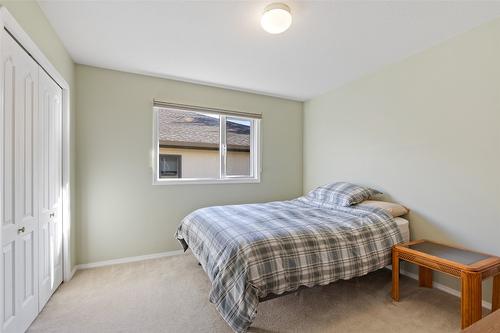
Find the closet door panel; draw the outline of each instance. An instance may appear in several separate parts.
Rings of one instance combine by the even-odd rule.
[[[16,296],[15,289],[16,291],[15,280],[15,242],[13,241],[3,245],[2,250],[3,272],[4,295],[3,304],[3,332],[11,332],[15,331],[17,322],[16,319]]]
[[[39,267],[40,276],[39,285],[40,295],[39,299],[40,305],[40,309],[46,301],[45,298],[44,291],[50,283],[51,276],[50,263],[50,234],[48,222],[40,225],[39,232],[39,246],[40,250],[39,254],[40,258]]]
[[[40,245],[39,258],[40,267],[39,284],[39,309],[43,308],[50,296],[50,291],[52,282],[51,257],[51,234],[49,221],[50,209],[49,189],[51,170],[49,165],[50,161],[49,141],[50,133],[49,125],[50,107],[50,90],[43,72],[39,74],[39,116],[40,134],[39,138],[40,148],[40,181],[39,204],[40,213],[39,215]]]
[[[62,193],[61,189],[62,143],[61,139],[62,113],[62,89],[40,68],[39,77],[39,94],[40,102],[39,106],[40,124],[39,134],[40,150],[40,176],[39,211],[40,245],[39,249],[40,267],[39,298],[39,308],[43,307],[62,281],[62,232],[61,207]]]
[[[35,159],[34,152],[34,134],[36,136],[34,123],[35,113],[35,102],[37,91],[32,73],[28,73],[25,78],[24,83],[24,94],[23,98],[25,107],[23,116],[24,120],[22,138],[22,151],[20,151],[22,160],[21,180],[23,185],[22,202],[23,206],[22,210],[23,214],[23,221],[30,222],[34,220],[36,216],[34,209],[34,198],[35,194],[34,181],[35,177],[34,172],[35,167],[34,164]]]
[[[2,265],[3,269],[2,282],[4,291],[2,302],[2,332],[15,332],[18,326],[18,322],[17,313],[18,309],[16,276],[17,272],[16,263],[16,248],[17,228],[15,224],[15,176],[14,172],[15,168],[15,115],[15,89],[16,81],[15,60],[14,62],[15,53],[12,53],[12,41],[7,40],[2,35],[2,49],[3,79],[2,86],[4,103],[3,108],[2,123],[2,192]]]
[[[2,198],[2,216],[3,282],[4,291],[8,289],[13,292],[14,308],[11,308],[12,301],[10,292],[4,292],[2,317],[4,332],[18,332],[26,330],[38,313],[38,197],[37,150],[35,145],[38,102],[38,66],[30,56],[3,30],[2,35],[2,60],[4,73],[3,88],[4,101],[3,114],[3,153],[2,177],[5,194]],[[14,276],[13,283],[9,277]]]
[[[51,292],[53,293],[58,286],[62,283],[63,277],[63,259],[62,250],[63,246],[62,241],[63,237],[62,218],[62,89],[52,80],[54,91],[53,101],[55,126],[55,138],[54,145],[55,155],[56,155],[54,168],[56,172],[54,179],[55,187],[54,186],[55,200],[54,204],[55,214],[52,225],[53,227],[53,241],[54,247],[53,251],[54,263],[54,284]]]
[[[2,159],[3,163],[2,168],[2,182],[3,186],[2,191],[3,196],[2,199],[2,226],[5,227],[14,224],[14,141],[14,118],[15,114],[14,105],[14,84],[15,78],[13,59],[9,57],[3,61],[3,71],[4,75],[3,90],[4,109],[3,112],[3,145],[2,149],[3,153]]]
[[[2,173],[2,258],[2,265],[3,269],[2,282],[4,292],[2,302],[2,332],[15,332],[19,325],[19,321],[17,317],[18,310],[17,293],[18,289],[16,275],[18,270],[16,266],[17,258],[16,248],[17,232],[15,209],[15,188],[16,184],[15,173],[15,137],[16,133],[15,128],[15,112],[16,98],[15,94],[16,80],[16,63],[14,60],[17,52],[13,52],[13,41],[9,40],[2,36],[2,61],[3,79],[2,83],[3,99],[4,103],[3,107],[2,124]]]
[[[34,262],[39,259],[35,257],[35,241],[34,232],[24,233],[22,237],[21,248],[21,255],[23,259],[24,266],[21,274],[22,294],[21,303],[25,304],[31,301],[31,299],[35,297],[35,293],[36,289],[35,286],[37,283],[37,276],[35,276],[34,267]]]
[[[16,255],[17,272],[16,277],[17,281],[19,327],[20,331],[26,330],[38,314],[38,205],[35,196],[38,192],[37,160],[37,153],[34,139],[37,134],[36,128],[38,104],[38,66],[30,56],[21,49],[19,45],[16,45],[18,65],[16,66],[15,97],[16,131],[15,170],[16,174],[15,199],[16,223],[18,230]]]

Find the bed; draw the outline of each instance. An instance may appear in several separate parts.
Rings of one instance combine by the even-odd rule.
[[[382,268],[390,264],[392,246],[404,240],[403,235],[408,235],[408,223],[403,219],[395,219],[386,210],[375,207],[356,205],[346,207],[337,205],[329,206],[312,202],[304,196],[295,200],[253,204],[207,207],[195,211],[184,218],[175,234],[185,250],[190,249],[208,275],[212,285],[209,298],[225,321],[235,332],[246,332],[255,317],[258,304],[272,295],[282,295],[303,287],[326,285],[337,280],[357,277]]]
[[[394,220],[401,234],[404,243],[405,242],[409,242],[410,240],[410,235],[409,222],[407,219],[400,217],[395,217]]]

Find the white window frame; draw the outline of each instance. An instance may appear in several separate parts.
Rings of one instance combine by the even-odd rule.
[[[160,152],[158,132],[158,120],[159,114],[158,109],[163,108],[178,109],[174,107],[166,107],[153,105],[153,140],[152,159],[153,185],[167,185],[190,184],[225,184],[260,183],[261,169],[261,129],[261,118],[247,117],[243,113],[231,114],[227,110],[222,110],[218,113],[212,108],[205,108],[214,114],[218,114],[220,119],[219,170],[219,178],[159,178],[159,158]],[[226,157],[227,153],[226,136],[226,117],[233,118],[239,118],[251,121],[250,142],[250,176],[244,175],[226,175]],[[203,113],[204,107],[194,107],[190,110],[185,107],[179,110]]]

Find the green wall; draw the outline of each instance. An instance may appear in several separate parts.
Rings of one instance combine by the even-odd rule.
[[[462,245],[469,248],[500,255],[500,176],[500,19],[491,22],[411,57],[399,63],[387,66],[372,74],[306,102],[304,108],[304,191],[309,190],[317,185],[333,181],[344,180],[376,187],[411,209],[410,224],[413,239],[425,238]],[[437,280],[458,289],[457,282],[440,276]],[[490,287],[488,283],[486,294],[489,301]]]
[[[77,122],[78,208],[77,243],[78,263],[84,263],[181,249],[174,237],[174,233],[182,218],[195,209],[212,205],[261,202],[294,198],[302,194],[302,103],[276,98],[224,89],[78,65],[76,69],[77,87]],[[262,113],[262,143],[263,151],[261,184],[174,185],[152,185],[151,159],[153,120],[152,102],[155,98],[163,101],[253,112]]]
[[[500,169],[500,64],[500,20],[487,24],[325,94],[306,102],[302,113],[302,103],[258,95],[84,66],[75,65],[36,2],[0,0],[0,4],[6,7],[65,78],[71,87],[72,147],[72,197],[73,227],[71,236],[72,264],[90,262],[180,249],[172,235],[182,217],[194,209],[210,205],[266,201],[293,198],[319,184],[337,180],[346,180],[373,186],[388,194],[388,198],[402,203],[413,209],[410,218],[413,238],[426,238],[459,244],[482,251],[500,254],[497,237],[500,233],[500,179],[497,174]],[[263,113],[263,171],[261,184],[193,185],[151,186],[150,152],[152,143],[152,98],[175,102]],[[437,280],[458,289],[456,282],[440,276]],[[485,294],[489,295],[489,284]]]
[[[53,65],[65,79],[69,85],[71,94],[70,99],[71,137],[71,174],[72,184],[75,184],[76,176],[76,172],[74,160],[75,156],[74,152],[75,142],[74,138],[75,130],[75,74],[74,76],[75,67],[73,61],[42,11],[36,1],[10,1],[0,0],[0,5],[6,7],[7,9],[45,55]],[[72,224],[70,244],[71,248],[71,257],[72,267],[76,262],[76,239],[75,235],[76,213],[76,189],[73,185],[71,196],[72,214]]]

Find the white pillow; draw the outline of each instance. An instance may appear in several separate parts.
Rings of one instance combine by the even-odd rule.
[[[365,200],[358,205],[362,205],[375,207],[380,208],[381,208],[387,211],[394,217],[398,217],[409,213],[409,209],[402,205],[395,203],[381,201],[371,200]]]

